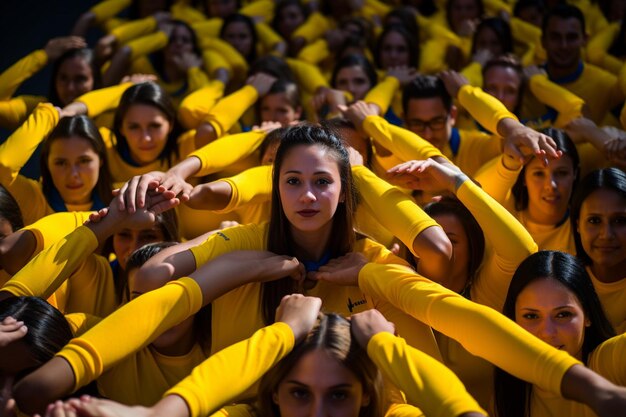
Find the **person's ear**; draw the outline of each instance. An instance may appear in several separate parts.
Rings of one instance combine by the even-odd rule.
[[[458,114],[458,108],[454,105],[452,105],[450,109],[449,115],[450,121],[452,124],[453,125],[455,124]]]
[[[272,396],[272,400],[277,406],[278,404],[278,396],[277,392],[273,392]]]
[[[361,407],[365,407],[369,406],[371,402],[371,398],[369,394],[364,393],[362,399],[361,403]]]

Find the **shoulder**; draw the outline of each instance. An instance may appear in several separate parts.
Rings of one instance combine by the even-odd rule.
[[[381,244],[365,237],[359,237],[355,244],[354,251],[361,253],[367,258],[369,262],[385,264],[397,264],[409,266],[408,262],[394,254]]]

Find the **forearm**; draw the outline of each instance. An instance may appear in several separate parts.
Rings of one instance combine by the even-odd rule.
[[[228,182],[219,180],[213,182],[196,186],[191,193],[190,198],[186,203],[191,208],[199,210],[223,210],[229,205],[232,195],[232,188]]]
[[[0,268],[3,269],[12,275],[16,274],[28,261],[36,250],[37,242],[33,232],[26,230],[19,230],[6,237],[0,241]]]
[[[201,160],[196,156],[190,156],[168,170],[167,173],[176,176],[180,177],[186,180],[187,179],[194,176],[201,168]]]

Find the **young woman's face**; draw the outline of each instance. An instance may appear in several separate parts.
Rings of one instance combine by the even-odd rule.
[[[461,28],[466,21],[478,19],[480,11],[476,0],[449,0],[455,2],[450,9],[450,15],[448,18],[452,30],[456,32]]]
[[[274,94],[268,94],[262,98],[260,108],[260,115],[263,122],[269,121],[278,122],[284,127],[295,121],[299,120],[301,113],[301,108],[294,108],[285,93],[276,93]]]
[[[124,229],[113,235],[113,249],[120,266],[125,271],[127,261],[130,255],[137,249],[149,243],[160,242],[164,241],[164,235],[160,225],[156,224],[150,229],[135,230],[133,229]]]
[[[410,57],[409,46],[404,38],[400,33],[394,31],[390,31],[381,43],[380,54],[380,63],[383,69],[387,69],[391,67],[402,66],[408,66],[410,63]]]
[[[228,16],[237,12],[237,0],[206,0],[206,4],[209,15],[209,17],[217,17],[224,18]]]
[[[284,7],[280,12],[280,16],[277,28],[279,33],[285,38],[290,38],[291,34],[304,22],[305,18],[302,12],[301,8],[294,4],[289,5]]]
[[[513,68],[507,67],[494,66],[488,69],[484,75],[484,91],[493,96],[503,103],[509,111],[513,112],[518,105],[522,80],[518,74]]]
[[[568,209],[570,197],[575,179],[575,171],[571,159],[567,155],[555,160],[549,160],[548,166],[544,167],[540,159],[534,157],[525,168],[524,179],[528,194],[528,206],[527,210],[530,220],[540,224],[557,224],[565,217]]]
[[[484,27],[476,34],[475,44],[474,46],[476,51],[483,50],[487,50],[491,52],[495,56],[499,56],[504,53],[503,46],[500,39],[499,40],[498,35],[495,31],[488,27]]]
[[[193,39],[192,35],[186,27],[181,25],[178,25],[174,27],[170,36],[169,42],[166,48],[166,56],[170,57],[175,56],[180,56],[188,52],[193,52]]]
[[[515,320],[520,326],[545,342],[560,350],[564,350],[577,359],[581,359],[585,328],[591,324],[586,317],[580,302],[573,292],[556,280],[548,278],[539,278],[528,285],[519,293],[515,306]]]
[[[449,282],[441,282],[442,285],[456,292],[461,292],[465,287],[468,277],[468,269],[470,258],[469,239],[462,224],[456,216],[452,214],[440,214],[432,217],[443,229],[453,246],[454,260]]]
[[[322,232],[330,230],[332,226],[332,220],[338,205],[343,196],[338,164],[334,157],[324,147],[317,145],[300,145],[291,149],[284,158],[279,173],[279,192],[283,210],[291,225],[292,231],[309,232]]]
[[[59,192],[64,202],[71,204],[86,204],[92,201],[92,192],[98,182],[100,166],[103,162],[87,140],[76,136],[67,138],[58,138],[51,143],[47,164],[54,186]]]
[[[242,22],[231,22],[223,33],[223,39],[230,44],[240,53],[245,57],[249,56],[255,46],[253,43],[253,38],[247,25]]]
[[[129,107],[122,121],[121,132],[127,140],[131,156],[134,161],[141,165],[146,165],[157,160],[167,143],[168,135],[171,131],[173,127],[165,113],[153,106],[142,104],[135,104]]]
[[[321,416],[346,417],[358,417],[362,407],[367,406],[370,400],[369,396],[364,394],[362,384],[353,373],[336,359],[332,357],[323,349],[316,349],[305,354],[301,358],[278,386],[273,398],[280,410],[281,417],[298,417]]]
[[[1,239],[13,233],[14,232],[13,228],[11,224],[7,219],[0,217],[0,239]]]
[[[82,57],[73,57],[66,60],[59,66],[55,81],[55,88],[62,105],[68,105],[78,97],[94,89],[94,79],[91,66]]]
[[[595,265],[600,265],[606,268],[614,268],[624,271],[623,267],[626,260],[626,200],[614,191],[601,188],[590,194],[582,204],[578,224],[578,229],[584,251],[592,260]]]
[[[344,67],[337,72],[335,83],[335,88],[345,91],[347,91],[351,93],[355,101],[363,99],[368,91],[372,88],[370,81],[362,67],[358,66],[352,66],[350,67]]]

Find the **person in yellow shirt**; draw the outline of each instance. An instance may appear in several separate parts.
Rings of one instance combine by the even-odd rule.
[[[626,231],[621,223],[626,211],[626,173],[616,168],[607,168],[592,172],[580,182],[572,199],[571,220],[577,256],[582,260],[586,267],[609,321],[619,334],[626,332],[626,308],[624,303],[626,295],[626,275],[623,268],[626,264]]]
[[[610,381],[622,387],[626,385],[626,368],[623,359],[626,349],[626,335],[615,336],[615,332],[604,314],[602,307],[583,265],[574,256],[556,251],[541,251],[531,256],[521,263],[511,281],[503,313],[535,336],[554,346],[567,352]],[[577,417],[594,415],[591,409],[581,404],[551,395],[533,385],[524,382],[497,368],[495,378],[497,415],[542,417],[567,415]]]
[[[249,17],[240,13],[235,13],[225,17],[220,30],[220,38],[232,45],[244,58],[250,64],[254,63],[257,57],[257,49],[258,35],[253,20]]]
[[[575,253],[572,229],[569,219],[571,195],[578,180],[579,170],[579,158],[576,148],[565,132],[557,129],[549,128],[541,131],[554,139],[563,156],[557,159],[544,159],[540,157],[533,157],[524,165],[520,159],[520,155],[512,155],[507,149],[502,156],[490,161],[475,178],[491,196],[517,217],[538,244],[539,250],[559,250],[573,254]]]

